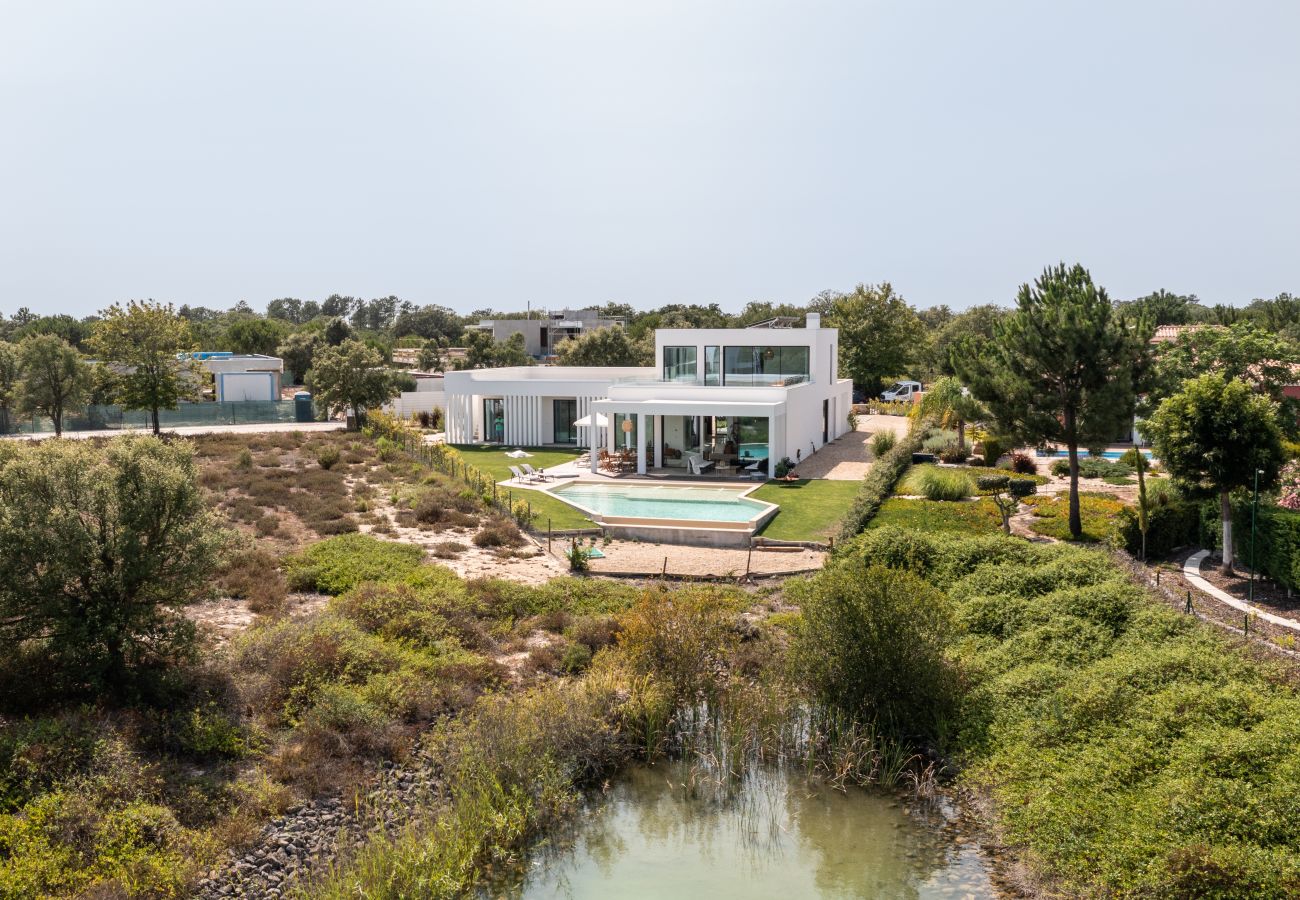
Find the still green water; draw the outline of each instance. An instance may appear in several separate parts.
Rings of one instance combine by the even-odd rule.
[[[737,789],[720,798],[715,791],[688,786],[689,771],[683,764],[634,767],[591,806],[569,839],[535,852],[525,873],[491,895],[526,900],[533,898],[616,898],[622,900],[709,898],[713,900],[772,898],[995,898],[985,862],[976,849],[943,829],[947,813],[933,803],[925,814],[910,811],[891,798],[858,790],[842,793],[808,780],[802,774],[760,769],[750,772]]]

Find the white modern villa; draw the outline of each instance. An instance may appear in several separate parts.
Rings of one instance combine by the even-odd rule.
[[[837,329],[820,327],[820,316],[809,313],[804,328],[660,329],[655,334],[655,366],[640,368],[534,366],[448,372],[445,377],[446,440],[454,444],[491,443],[513,446],[577,446],[591,448],[590,469],[597,473],[599,458],[618,453],[637,474],[672,473],[717,476],[770,474],[769,463],[787,457],[797,463],[847,431],[852,382],[837,376]]]

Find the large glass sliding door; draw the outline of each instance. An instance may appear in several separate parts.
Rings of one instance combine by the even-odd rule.
[[[577,444],[577,428],[573,425],[577,418],[577,406],[576,399],[554,399],[553,404],[553,442],[557,444]]]
[[[504,404],[501,398],[486,398],[483,402],[483,416],[484,430],[483,441],[492,443],[504,443]]]

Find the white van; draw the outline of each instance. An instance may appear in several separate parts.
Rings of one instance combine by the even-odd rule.
[[[920,382],[912,381],[899,381],[881,394],[881,399],[887,401],[910,401],[918,394],[922,392],[922,386]]]

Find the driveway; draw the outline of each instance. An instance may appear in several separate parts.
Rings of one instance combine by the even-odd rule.
[[[824,446],[813,455],[800,461],[796,468],[797,474],[802,478],[855,481],[862,479],[870,468],[872,457],[868,446],[872,436],[879,431],[891,431],[900,436],[906,433],[910,420],[902,416],[868,415],[859,417],[856,431],[849,432]]]

